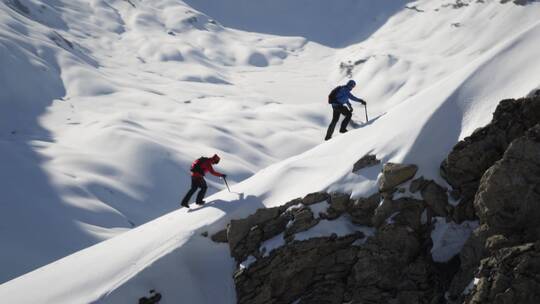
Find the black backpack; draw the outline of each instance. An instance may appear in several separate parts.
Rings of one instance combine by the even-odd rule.
[[[343,86],[337,86],[331,91],[328,97],[328,102],[329,104],[333,104],[336,103],[337,94],[342,87]]]
[[[194,161],[191,166],[191,172],[200,173],[198,174],[204,175],[204,172],[200,165],[201,165],[201,163],[208,160],[208,158],[206,157],[200,157],[200,158]]]

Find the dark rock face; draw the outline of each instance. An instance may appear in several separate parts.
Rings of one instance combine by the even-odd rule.
[[[433,181],[427,181],[421,191],[422,196],[429,208],[431,212],[437,216],[444,217],[448,215],[449,204],[448,203],[448,196],[445,188],[442,187]]]
[[[486,126],[478,129],[470,136],[459,142],[441,164],[441,176],[454,188],[456,196],[461,199],[453,219],[458,222],[474,219],[472,204],[479,185],[480,179],[486,170],[502,157],[504,152],[512,141],[521,136],[529,129],[540,122],[540,97],[515,100],[511,99],[501,101],[494,114],[492,122]]]
[[[471,296],[464,303],[471,304],[497,303],[504,304],[510,304],[514,303],[529,304],[540,303],[540,283],[538,279],[540,271],[540,242],[528,243],[519,246],[503,248],[498,250],[492,255],[486,259],[482,260],[478,276],[478,281]]]
[[[352,172],[355,173],[359,171],[364,168],[371,167],[377,165],[381,163],[381,161],[377,159],[375,155],[367,154],[360,159],[354,164]]]
[[[477,196],[474,202],[476,212],[482,223],[489,225],[492,229],[509,234],[527,231],[534,234],[536,229],[540,227],[540,124],[532,128],[522,137],[517,139],[509,146],[502,159],[486,171],[481,181]]]
[[[349,213],[351,220],[354,224],[368,226],[372,225],[372,219],[375,211],[381,201],[381,197],[379,193],[376,193],[367,198],[361,198],[354,201],[350,204]]]
[[[305,207],[300,207],[302,208],[295,209],[291,211],[292,218],[289,222],[290,224],[285,231],[285,239],[291,236],[294,234],[308,230],[319,223],[320,219],[318,217],[316,220],[310,208]]]
[[[356,259],[356,248],[350,245],[363,235],[353,235],[341,238],[318,238],[300,242],[294,242],[287,246],[278,249],[269,257],[258,260],[248,268],[238,271],[234,276],[237,292],[238,303],[291,303],[298,299],[301,295],[305,295],[306,300],[311,299],[318,301],[317,303],[342,303],[347,278]]]
[[[500,263],[500,253],[527,243],[537,242],[540,238],[540,125],[532,123],[540,118],[540,97],[502,101],[494,116],[494,121],[484,129],[487,136],[481,140],[497,138],[498,143],[492,147],[504,147],[505,151],[483,174],[478,182],[478,188],[473,204],[476,216],[480,218],[481,225],[472,235],[460,253],[461,265],[460,270],[453,280],[449,292],[450,298],[460,301],[465,287],[472,281],[474,276],[482,273],[480,266],[485,264],[486,259]],[[481,280],[469,298],[468,303],[535,303],[514,293],[516,288],[500,290],[505,285]],[[491,263],[490,269],[495,273],[499,271],[504,273],[513,270],[503,269]],[[493,288],[492,283],[498,286]],[[511,139],[511,143],[505,144]]]
[[[235,275],[238,303],[333,303],[340,304],[345,302],[360,303],[437,303],[441,296],[441,281],[430,261],[422,251],[422,236],[419,230],[400,224],[389,224],[382,227],[373,238],[369,238],[365,245],[355,245],[355,241],[364,237],[360,233],[339,238],[334,236],[312,239],[300,242],[295,241],[274,251],[270,256],[258,260],[248,268],[239,270]]]
[[[245,219],[239,220],[232,220],[227,230],[227,237],[231,251],[231,255],[238,261],[242,261],[250,254],[258,251],[259,246],[262,241],[267,240],[285,230],[288,220],[288,219],[279,217],[280,214],[278,206],[277,208],[260,209],[254,214]]]
[[[415,193],[422,190],[427,186],[428,182],[422,176],[418,178],[413,180],[410,185],[409,190],[411,193]]]

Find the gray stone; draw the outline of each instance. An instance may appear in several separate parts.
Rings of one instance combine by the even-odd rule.
[[[423,176],[413,180],[410,185],[409,190],[411,193],[415,193],[423,189],[424,189],[428,182],[428,181],[425,180]]]
[[[442,187],[433,181],[428,181],[425,186],[421,191],[422,196],[426,203],[428,207],[432,210],[435,215],[442,217],[446,217],[448,214],[447,210],[448,206],[448,197],[446,189]]]
[[[466,304],[511,303],[522,303],[527,304],[540,303],[540,283],[537,276],[540,272],[540,250],[535,244],[531,243],[525,244],[513,247],[500,249],[493,255],[483,260],[478,274],[479,278],[479,282],[471,295],[465,302]]]
[[[339,193],[332,193],[330,197],[330,204],[332,208],[338,212],[344,212],[349,208],[350,204],[350,196],[349,194]]]
[[[226,243],[228,242],[227,235],[227,229],[225,229],[218,232],[211,236],[212,241],[219,243]]]
[[[285,233],[286,238],[294,234],[301,232],[306,231],[313,227],[319,223],[320,219],[315,219],[313,214],[310,208],[304,207],[303,208],[292,210],[292,223],[286,228]]]
[[[397,212],[398,212],[399,208],[398,204],[393,201],[388,199],[384,199],[380,205],[375,209],[374,214],[372,220],[372,225],[377,228],[384,224],[385,221],[393,214]]]
[[[508,233],[518,233],[524,230],[540,227],[540,180],[540,124],[529,130],[524,137],[516,139],[508,148],[502,159],[489,169],[481,179],[480,186],[474,204],[476,212],[482,223],[488,224],[491,228]]]
[[[248,269],[235,274],[235,280],[238,303],[291,303],[298,300],[302,303],[342,303],[336,300],[342,300],[348,276],[356,260],[356,247],[350,245],[362,235],[352,235],[339,238],[335,237],[316,238],[300,242],[296,241],[275,250],[268,257],[264,257],[251,265]]]
[[[375,210],[379,205],[381,198],[379,193],[376,193],[367,198],[360,198],[352,202],[349,208],[348,213],[350,214],[352,222],[358,225],[372,226],[373,224],[372,219],[374,215]]]
[[[487,170],[498,160],[502,158],[504,152],[512,141],[521,136],[529,129],[540,122],[540,97],[534,97],[515,100],[504,100],[500,102],[493,116],[492,122],[485,127],[477,129],[472,134],[456,144],[448,156],[441,164],[441,175],[459,194],[460,204],[472,205],[481,178]],[[458,210],[471,210],[466,206],[455,209]]]
[[[314,192],[316,193],[311,193],[307,195],[302,199],[302,203],[307,206],[325,201],[329,199],[330,197],[330,195],[328,193],[324,192]]]
[[[418,169],[417,165],[411,164],[412,165],[391,163],[387,163],[383,166],[382,175],[378,182],[380,192],[385,192],[390,190],[414,177]]]
[[[254,243],[256,240],[263,241],[263,231],[259,228],[257,232],[253,232],[253,227],[257,227],[263,227],[265,223],[280,216],[280,210],[277,206],[276,208],[258,209],[255,214],[251,215],[245,219],[237,220],[231,220],[231,221],[227,228],[227,237],[232,256],[236,258],[238,262],[241,261],[251,253],[249,251],[257,247]],[[249,241],[244,240],[251,234]],[[260,230],[260,238],[257,236]],[[245,243],[249,243],[249,246]]]
[[[355,173],[364,168],[371,167],[377,165],[381,163],[381,161],[377,159],[375,155],[367,154],[364,156],[355,163],[353,167],[352,172]]]

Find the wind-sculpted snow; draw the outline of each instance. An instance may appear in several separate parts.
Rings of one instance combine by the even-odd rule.
[[[199,12],[182,2],[170,0],[138,1],[55,1],[23,0],[0,2],[0,58],[2,91],[0,95],[0,147],[3,157],[1,230],[0,281],[11,279],[91,245],[101,243],[0,286],[0,298],[19,303],[49,302],[60,303],[93,302],[132,303],[155,287],[167,297],[193,303],[233,303],[232,262],[225,247],[219,246],[200,236],[203,231],[218,232],[230,219],[244,217],[262,206],[273,206],[318,190],[347,192],[356,197],[374,194],[380,165],[351,173],[354,162],[369,153],[383,162],[416,163],[422,176],[444,183],[438,176],[438,166],[455,142],[488,121],[499,99],[526,95],[540,86],[538,52],[540,2],[523,7],[510,4],[473,2],[457,10],[435,1],[416,1],[417,10],[389,6],[383,21],[365,22],[366,29],[351,32],[351,41],[367,40],[338,50],[319,44],[332,35],[317,31],[324,27],[341,26],[340,20],[330,22],[323,12],[333,9],[333,1],[308,10],[319,23],[299,39],[268,34],[298,35],[294,32],[281,32],[297,15],[294,10],[284,10],[284,24],[260,23],[268,29],[249,28],[251,20],[232,30],[224,18],[238,9],[218,15],[203,9]],[[223,157],[218,169],[230,175],[233,193],[221,192],[206,199],[212,203],[195,211],[178,210],[178,201],[189,185],[188,166],[195,157],[216,152]],[[370,122],[362,125],[364,108],[355,103],[354,119],[360,128],[322,143],[330,112],[325,98],[332,87],[346,79],[348,74],[359,83],[353,93],[367,100]],[[219,180],[210,178],[211,194],[223,188]],[[325,45],[343,44],[347,40],[339,36]],[[29,12],[14,6],[16,2],[28,8]]]
[[[279,0],[261,0],[257,1],[243,0],[226,0],[222,1],[202,0],[185,0],[186,3],[216,19],[225,26],[243,30],[285,36],[299,36],[318,43],[332,47],[343,47],[366,39],[398,11],[404,8],[410,0],[344,0],[331,2],[324,0],[299,0],[295,1]]]

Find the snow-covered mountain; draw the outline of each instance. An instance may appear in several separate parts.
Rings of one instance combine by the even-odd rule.
[[[539,75],[540,2],[526,4],[470,1],[298,1],[223,1],[218,4],[201,0],[105,1],[70,1],[8,0],[0,3],[1,82],[5,89],[0,92],[0,150],[3,156],[0,240],[4,245],[0,255],[0,280],[9,281],[0,287],[1,298],[17,303],[133,303],[148,290],[156,288],[165,294],[163,304],[182,300],[191,303],[234,303],[233,264],[225,245],[217,245],[199,234],[219,232],[229,220],[244,217],[263,207],[272,207],[317,190],[348,192],[357,197],[374,194],[380,165],[358,174],[351,173],[352,164],[369,152],[384,161],[418,164],[421,175],[444,184],[438,173],[440,163],[455,143],[489,121],[497,103],[503,98],[525,96],[540,86]],[[214,194],[206,199],[212,203],[196,210],[178,209],[180,198],[188,188],[188,165],[198,156],[217,152],[223,159],[218,168],[231,176],[233,193],[226,192],[218,180],[211,180]],[[370,122],[363,125],[364,109],[357,105],[354,118],[360,128],[322,142],[331,113],[325,99],[331,87],[350,78],[357,80],[355,94],[367,100]]]

